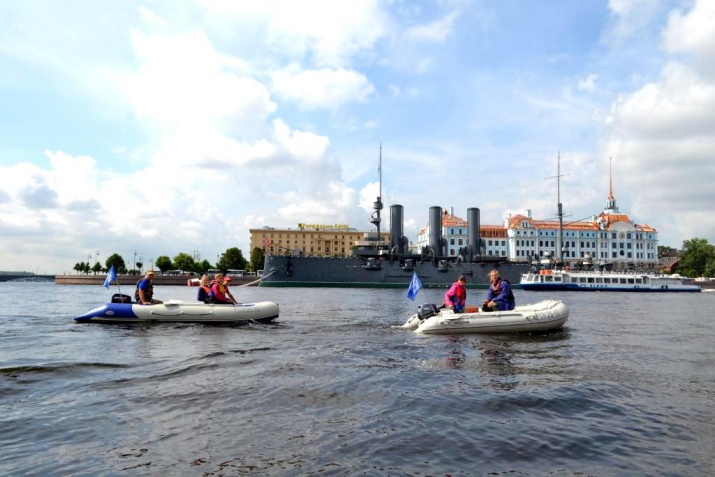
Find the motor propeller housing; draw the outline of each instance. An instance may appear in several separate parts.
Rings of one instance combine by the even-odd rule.
[[[418,310],[417,314],[419,318],[423,320],[435,315],[438,313],[437,305],[433,303],[428,303],[430,304],[425,304],[418,306]]]

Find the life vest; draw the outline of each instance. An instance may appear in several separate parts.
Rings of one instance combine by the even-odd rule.
[[[226,296],[227,287],[221,284],[214,280],[211,284],[209,295],[209,299],[214,299],[218,300],[222,302],[230,302]],[[217,290],[215,292],[215,286],[217,286]]]
[[[210,295],[210,288],[206,286],[200,286],[198,292],[197,297],[198,301],[205,302],[203,303],[208,303]]]
[[[501,295],[501,286],[502,282],[507,282],[510,286],[511,284],[507,279],[499,278],[496,285],[490,285],[490,288],[494,297]],[[515,301],[515,297],[514,297],[512,289],[510,288],[508,296],[507,295],[506,301]]]
[[[139,285],[144,281],[148,282],[148,288],[144,290],[145,300],[151,302],[153,295],[153,285],[151,281],[146,278],[143,278],[137,282],[137,287],[135,291],[135,301],[140,304],[141,302],[139,295]]]
[[[466,302],[466,288],[458,282],[455,282],[445,295],[445,303],[449,304],[460,305],[464,305]]]

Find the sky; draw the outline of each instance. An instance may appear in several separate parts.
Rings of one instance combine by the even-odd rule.
[[[182,251],[214,263],[221,252],[236,246],[249,256],[249,228],[296,228],[298,223],[348,224],[363,232],[375,230],[368,220],[378,194],[385,204],[383,230],[389,229],[389,206],[404,206],[405,234],[412,242],[428,221],[429,206],[440,206],[465,219],[468,207],[479,207],[482,224],[500,225],[511,214],[531,212],[535,219],[554,219],[559,190],[567,222],[585,220],[605,209],[611,167],[617,207],[635,222],[657,228],[661,245],[676,247],[695,237],[715,240],[715,0],[555,0],[541,3],[516,0],[354,1],[273,1],[175,0],[104,2],[73,0],[0,0],[0,269],[68,274],[79,261],[104,262],[112,253],[150,265],[159,255],[174,256]],[[377,172],[382,146],[382,184]],[[557,188],[558,158],[563,176]]]

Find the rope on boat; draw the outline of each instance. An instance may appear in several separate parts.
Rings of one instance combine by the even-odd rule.
[[[237,287],[235,288],[242,287],[251,286],[258,283],[263,279],[275,273],[275,270],[274,270],[258,279],[254,281],[240,285]]]

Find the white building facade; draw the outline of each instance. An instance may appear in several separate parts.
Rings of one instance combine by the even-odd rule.
[[[561,253],[557,250],[559,241],[559,222],[552,220],[534,220],[529,212],[508,217],[502,226],[480,226],[481,255],[504,257],[512,261],[532,261],[536,256],[543,258],[547,252],[553,257],[562,260],[566,265],[580,263],[589,258],[594,264],[611,264],[615,270],[635,269],[640,270],[658,270],[658,231],[647,224],[636,224],[625,214],[619,213],[611,186],[606,207],[600,214],[588,220],[562,225],[563,241]],[[442,216],[443,237],[447,240],[447,256],[457,256],[460,248],[467,246],[468,222],[445,211]],[[418,233],[417,241],[418,251],[429,244],[429,225]]]
[[[558,245],[559,225],[556,221],[540,221],[532,219],[529,214],[510,217],[505,220],[509,247],[509,259],[520,260],[536,255],[543,257],[546,251],[553,257],[559,258],[567,264],[581,262],[589,256],[594,264],[612,264],[614,269],[621,270],[632,268],[638,270],[658,270],[658,231],[647,224],[636,224],[625,214],[619,212],[611,188],[606,207],[603,212],[587,221],[568,224],[563,226],[563,246],[560,254],[557,249]]]

